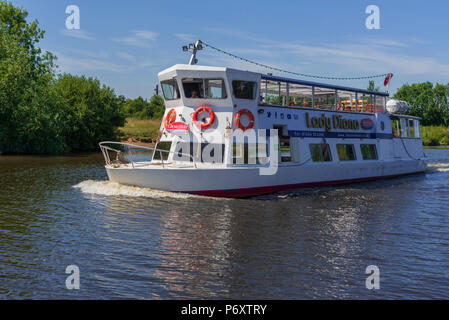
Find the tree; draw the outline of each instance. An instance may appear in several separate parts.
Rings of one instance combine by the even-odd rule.
[[[163,115],[164,115],[165,109],[164,101],[162,97],[158,95],[153,95],[151,99],[150,100],[150,108],[152,109],[152,113],[151,117],[154,119],[162,119]]]
[[[125,102],[124,106],[123,106],[125,114],[130,117],[142,117],[142,112],[147,108],[148,104],[148,102],[140,96],[139,97],[133,100],[129,100]]]
[[[121,111],[121,98],[117,98],[113,90],[105,86],[101,86],[98,80],[82,77],[76,77],[69,75],[55,76],[54,56],[48,52],[44,53],[36,46],[45,33],[38,26],[37,21],[28,23],[26,10],[18,8],[7,2],[0,0],[0,153],[31,153],[54,154],[77,150],[89,150],[96,147],[99,141],[114,138],[117,127],[124,125],[124,116]]]
[[[369,80],[369,84],[367,88],[368,91],[377,92],[381,91],[380,90],[380,88],[379,87],[375,87],[375,83],[374,80]]]
[[[40,49],[35,46],[43,36],[43,31],[37,28],[37,22],[26,23],[27,12],[22,9],[13,7],[12,4],[0,0],[0,153],[34,153],[38,152],[47,153],[55,153],[62,152],[65,148],[61,131],[54,123],[58,117],[58,111],[52,107],[55,103],[54,98],[49,92],[53,77],[54,57],[49,53],[42,54]]]
[[[158,95],[153,95],[149,102],[141,97],[139,97],[133,100],[128,100],[123,106],[123,110],[127,117],[133,117],[141,119],[161,119],[165,111],[164,100]]]
[[[62,121],[62,125],[64,129],[64,134],[71,149],[84,151],[94,149],[100,141],[113,139],[117,136],[116,129],[124,125],[125,120],[125,116],[121,108],[120,99],[116,97],[114,90],[106,86],[101,86],[99,80],[82,76],[75,76],[68,74],[64,74],[59,76],[54,86],[55,94],[64,106],[64,111],[65,117]]]
[[[437,84],[435,86],[430,82],[424,82],[410,85],[406,84],[399,88],[393,97],[395,98],[406,101],[410,107],[408,114],[421,117],[423,125],[431,125],[436,126],[440,125],[447,126],[449,125],[449,85]]]

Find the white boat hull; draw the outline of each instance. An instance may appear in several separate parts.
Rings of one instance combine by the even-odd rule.
[[[332,185],[367,181],[393,177],[423,172],[426,170],[426,164],[424,160],[411,160],[378,161],[345,163],[317,164],[313,163],[301,166],[297,165],[279,166],[277,173],[273,175],[260,175],[259,168],[252,167],[231,168],[227,167],[217,168],[164,168],[154,165],[135,168],[114,168],[107,165],[106,169],[110,180],[123,184],[174,192],[179,192],[219,197],[245,197],[270,193],[283,190],[308,187]]]

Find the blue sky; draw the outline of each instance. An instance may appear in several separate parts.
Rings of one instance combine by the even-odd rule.
[[[443,83],[449,82],[448,1],[407,1],[403,0],[387,1],[281,1],[230,1],[149,1],[131,0],[127,1],[43,0],[13,0],[12,4],[28,9],[30,21],[36,19],[47,33],[40,47],[56,54],[60,71],[96,77],[119,93],[133,99],[138,96],[148,98],[153,94],[158,72],[174,64],[188,62],[189,54],[182,52],[181,46],[199,38],[217,47],[246,58],[292,71],[310,74],[349,77],[394,72],[390,92],[394,91],[403,84],[427,81]],[[199,52],[199,64],[233,67],[266,73],[270,71],[229,58],[210,49]],[[65,28],[66,15],[65,10],[68,5],[77,5],[80,9],[80,31],[70,31]],[[365,26],[366,15],[365,8],[372,4],[380,7],[380,30],[368,30]],[[368,80],[358,81],[324,81],[349,86],[367,88]],[[383,79],[376,79],[376,85],[383,88]],[[274,75],[289,76],[274,71]]]

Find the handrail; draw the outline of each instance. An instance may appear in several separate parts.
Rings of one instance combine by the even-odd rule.
[[[183,153],[175,152],[174,151],[158,149],[154,147],[147,146],[143,146],[132,144],[121,142],[108,141],[104,141],[99,143],[99,145],[107,165],[111,165],[113,163],[110,159],[108,151],[117,152],[117,161],[119,155],[122,151],[113,148],[109,146],[107,146],[108,144],[125,146],[152,151],[153,151],[153,156],[155,152],[159,152],[160,157],[163,168],[165,168],[165,165],[162,153],[174,154],[176,153],[182,155],[180,156],[185,156],[189,157],[192,161],[196,170],[197,168],[196,161],[192,155]],[[130,151],[131,157],[131,163],[134,169],[138,165],[134,162],[132,158],[132,154]]]

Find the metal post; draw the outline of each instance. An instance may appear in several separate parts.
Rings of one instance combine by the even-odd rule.
[[[290,103],[289,99],[290,97],[289,88],[289,83],[286,83],[286,105],[289,106],[289,101]]]
[[[358,112],[358,94],[356,91],[355,96],[355,112]]]
[[[268,104],[269,104],[268,101],[268,80],[266,80],[265,83],[265,103]]]
[[[278,82],[278,91],[279,101],[279,105],[282,105],[281,89],[281,82]]]
[[[196,55],[197,51],[202,49],[201,40],[197,40],[195,44],[193,46],[192,51],[192,55],[189,62],[190,65],[194,65],[199,61],[196,59]]]
[[[338,92],[339,91],[335,90],[335,101],[334,105],[335,104],[334,108],[336,108],[333,110],[337,110],[338,108]]]
[[[315,108],[315,88],[316,87],[312,86],[312,108]]]

